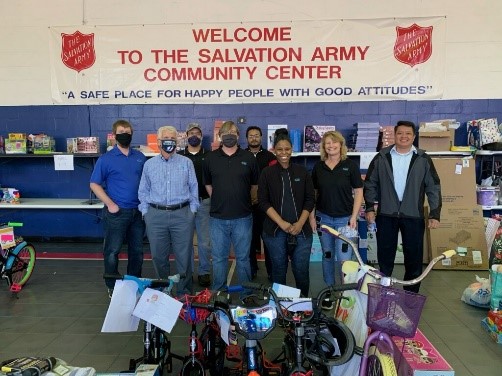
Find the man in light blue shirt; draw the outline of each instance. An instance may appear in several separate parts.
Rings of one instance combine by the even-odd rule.
[[[152,158],[145,163],[139,187],[138,196],[140,201],[139,208],[145,219],[147,236],[149,240],[154,268],[158,278],[166,279],[170,274],[169,256],[171,249],[174,254],[177,271],[183,278],[178,285],[178,295],[192,293],[192,272],[191,261],[194,219],[194,215],[197,211],[199,204],[198,184],[193,163],[190,159],[176,153],[177,129],[171,126],[164,126],[158,129],[157,135],[160,155]]]

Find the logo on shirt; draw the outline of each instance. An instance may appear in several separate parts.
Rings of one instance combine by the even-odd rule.
[[[294,180],[295,182],[299,182],[302,180],[299,178],[295,178]]]
[[[246,161],[242,161],[241,164],[247,166],[247,162]]]

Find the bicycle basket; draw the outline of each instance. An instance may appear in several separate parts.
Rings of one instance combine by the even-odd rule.
[[[425,303],[426,297],[422,295],[404,290],[384,286],[377,284],[368,284],[367,326],[374,330],[378,330],[389,334],[395,336],[406,338],[410,338],[415,335],[423,307]]]
[[[189,324],[196,324],[204,321],[208,317],[210,313],[208,310],[201,308],[192,308],[190,303],[209,303],[212,293],[207,289],[206,289],[194,295],[185,295],[177,299],[182,302],[183,306],[180,312],[179,317],[183,320]]]

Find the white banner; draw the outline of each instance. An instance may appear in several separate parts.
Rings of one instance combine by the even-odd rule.
[[[446,19],[442,17],[412,19],[344,20],[209,24],[181,24],[142,26],[50,27],[50,41],[52,98],[56,104],[87,104],[110,103],[124,104],[157,103],[228,103],[358,101],[399,99],[409,100],[442,98],[445,70],[445,37]]]

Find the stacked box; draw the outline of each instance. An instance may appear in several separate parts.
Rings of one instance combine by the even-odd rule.
[[[4,141],[5,153],[8,154],[27,154],[27,139],[26,134],[22,133],[9,133],[8,138]]]
[[[77,137],[76,143],[77,145],[76,153],[88,154],[92,154],[99,153],[99,138],[97,137]]]
[[[39,134],[35,135],[30,135],[32,145],[32,149],[34,154],[51,154],[55,152],[55,141],[53,137],[43,134]]]
[[[358,152],[375,152],[377,149],[379,138],[380,127],[379,123],[362,123],[356,123],[357,131],[355,150]]]
[[[380,129],[380,148],[384,148],[388,146],[392,145],[395,143],[394,134],[394,126],[382,126]]]

